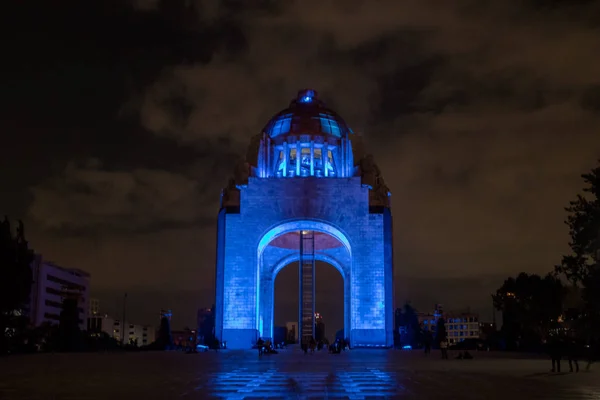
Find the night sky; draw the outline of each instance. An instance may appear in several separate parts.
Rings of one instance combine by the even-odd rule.
[[[549,272],[568,248],[564,207],[583,185],[578,175],[592,168],[600,153],[600,1],[553,0],[301,0],[291,1],[143,0],[37,1],[3,3],[2,72],[0,76],[0,183],[0,212],[25,220],[28,237],[33,248],[58,264],[91,272],[93,291],[105,312],[120,310],[120,299],[126,290],[133,322],[157,324],[159,308],[172,307],[174,329],[194,324],[196,308],[213,304],[215,237],[220,188],[225,185],[237,157],[273,114],[286,107],[300,88],[311,87],[356,130],[364,135],[393,193],[396,304],[409,300],[424,312],[440,301],[448,310],[470,307],[491,319],[491,294],[507,276],[523,270],[534,273]],[[342,293],[328,293],[333,305],[322,307],[332,329],[341,325]],[[290,303],[289,316],[295,316],[295,295],[285,296],[278,285],[276,310]],[[339,288],[342,280],[324,266],[321,277],[329,276]],[[295,286],[293,272],[281,279]]]

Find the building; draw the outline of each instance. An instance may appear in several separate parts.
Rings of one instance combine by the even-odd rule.
[[[89,315],[87,322],[87,331],[93,336],[97,336],[103,332],[107,334],[111,337],[119,341],[121,341],[120,323],[107,315]]]
[[[478,314],[467,312],[444,312],[441,305],[436,305],[435,309],[433,313],[418,313],[417,317],[422,330],[432,332],[435,337],[437,330],[437,326],[439,318],[444,318],[445,322],[445,326],[449,343],[453,344],[461,342],[466,339],[478,339],[480,336],[480,330]]]
[[[150,344],[155,341],[156,333],[154,327],[145,325],[133,324],[129,324],[127,335],[128,339],[128,343],[132,344],[136,344],[138,346],[145,346]]]
[[[111,337],[120,342],[122,341],[123,337],[122,325],[120,320],[112,318],[107,315],[93,315],[88,318],[87,327],[88,332],[93,335],[97,335],[102,332],[106,333]],[[125,342],[128,344],[134,344],[138,346],[145,346],[155,341],[156,335],[155,329],[151,326],[125,323],[126,328],[125,333]]]
[[[192,330],[188,328],[183,329],[185,330],[177,331],[172,331],[171,333],[173,344],[174,346],[184,348],[188,348],[195,349],[197,344],[197,334],[196,330]]]
[[[100,303],[98,299],[92,298],[89,301],[89,317],[99,315],[100,311]]]
[[[314,288],[315,260],[323,261],[335,267],[344,278],[344,331],[353,347],[391,347],[393,343],[393,276],[391,194],[375,161],[366,151],[360,135],[355,134],[340,116],[325,106],[313,89],[301,90],[288,108],[275,115],[258,135],[252,137],[245,159],[236,165],[233,177],[222,192],[218,218],[216,274],[216,311],[215,334],[218,339],[227,342],[229,348],[251,348],[259,337],[273,337],[274,283],[278,271],[291,264],[300,265],[299,335],[302,342],[315,335],[315,292]]]
[[[445,324],[449,342],[451,344],[461,342],[467,339],[479,339],[480,335],[479,318],[478,314],[467,312],[459,312],[455,313],[449,313],[444,315],[446,323]]]
[[[434,309],[433,313],[417,313],[417,316],[419,324],[425,332],[426,331],[433,332],[435,335],[437,325],[439,318],[443,317],[443,308],[441,304],[437,304]]]
[[[212,345],[214,338],[214,308],[202,308],[197,311],[197,339],[198,343],[208,345]]]
[[[51,262],[43,260],[42,255],[36,255],[32,267],[33,279],[30,297],[29,313],[31,325],[38,326],[44,323],[59,324],[63,300],[67,298],[76,298],[78,304],[80,328],[85,331],[87,324],[89,308],[90,275],[82,270],[61,267]]]

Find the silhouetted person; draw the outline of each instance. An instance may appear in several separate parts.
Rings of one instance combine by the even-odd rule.
[[[564,342],[561,337],[555,335],[551,337],[547,345],[548,347],[548,353],[551,358],[552,362],[552,367],[551,372],[556,372],[561,373],[561,359],[563,355],[564,350],[563,345],[564,347]]]
[[[590,339],[587,346],[586,346],[584,351],[587,362],[586,371],[590,370],[591,366],[598,358],[598,356],[597,341],[593,339]]]
[[[264,342],[262,338],[259,338],[256,343],[258,348],[258,353],[259,357],[263,354],[264,344]]]
[[[444,339],[440,341],[440,347],[442,359],[448,359],[448,343],[447,339]]]
[[[348,338],[346,338],[343,340],[343,344],[344,350],[350,350],[350,339]]]
[[[575,372],[579,372],[579,366],[578,362],[580,355],[580,347],[578,342],[575,337],[571,335],[567,338],[566,343],[566,355],[568,359],[569,366],[570,372],[574,371],[573,365],[575,365]]]
[[[427,331],[429,332],[425,332],[424,339],[424,351],[426,355],[430,354],[431,350],[431,347],[433,338],[431,332]]]
[[[463,359],[473,359],[473,356],[467,351],[465,351],[463,355]]]

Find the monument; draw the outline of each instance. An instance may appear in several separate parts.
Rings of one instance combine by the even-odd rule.
[[[234,176],[222,192],[217,234],[215,335],[231,349],[250,349],[258,338],[273,338],[274,284],[278,271],[291,264],[297,265],[299,276],[299,336],[304,342],[315,336],[315,260],[326,262],[338,270],[344,280],[344,333],[352,347],[391,347],[393,343],[393,279],[392,220],[389,191],[373,158],[365,152],[362,141],[337,114],[325,106],[314,90],[307,89],[299,92],[288,108],[275,115],[266,125],[261,133],[252,138],[245,159],[236,164]]]

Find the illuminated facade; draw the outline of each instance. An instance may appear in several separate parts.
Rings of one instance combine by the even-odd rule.
[[[62,267],[43,259],[41,255],[36,256],[31,266],[33,277],[30,295],[29,313],[31,325],[38,326],[45,323],[58,325],[63,306],[64,298],[75,298],[78,304],[80,329],[85,330],[89,311],[90,275],[86,272],[78,269]]]
[[[274,281],[279,271],[289,264],[298,265],[300,290],[299,331],[301,338],[314,333],[314,292],[315,260],[323,261],[335,267],[344,278],[344,331],[353,347],[360,346],[392,347],[393,343],[393,302],[392,221],[389,191],[373,158],[365,153],[360,136],[356,135],[336,113],[325,107],[313,90],[304,90],[291,102],[290,107],[274,116],[259,135],[253,137],[244,160],[237,164],[234,175],[222,193],[218,224],[215,335],[230,348],[250,348],[259,337],[273,338]]]

